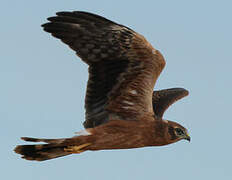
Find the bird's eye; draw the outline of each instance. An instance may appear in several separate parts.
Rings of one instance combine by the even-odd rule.
[[[183,136],[184,132],[182,129],[178,128],[175,129],[177,135],[181,136],[182,134]]]

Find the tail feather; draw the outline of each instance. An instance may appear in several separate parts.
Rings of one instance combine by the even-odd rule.
[[[41,139],[37,138],[25,137],[21,137],[22,140],[32,142],[39,142],[52,143],[65,142],[63,141],[67,139],[63,138],[65,139]]]
[[[66,152],[65,152],[63,147],[58,147],[46,148],[42,146],[45,146],[41,144],[39,150],[37,148],[38,145],[22,145],[18,146],[15,148],[15,152],[22,155],[22,158],[29,160],[43,161],[46,160],[57,158],[63,156],[65,156],[70,154],[72,153]]]
[[[14,150],[15,152],[22,155],[22,158],[29,160],[43,161],[68,155],[73,153],[65,151],[65,149],[68,146],[63,144],[65,143],[61,143],[65,140],[63,139],[40,139],[24,137],[22,139],[26,141],[37,142],[45,142],[50,144],[27,145],[21,145],[17,146]]]

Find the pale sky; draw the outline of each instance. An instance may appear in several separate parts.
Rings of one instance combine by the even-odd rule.
[[[2,123],[0,127],[1,140],[0,157],[0,179],[47,180],[53,179],[58,180],[70,179],[91,180],[117,180],[126,179],[141,180],[160,179],[167,180],[182,179],[193,180],[197,179],[224,180],[232,179],[232,153],[231,133],[232,121],[231,116],[232,82],[231,78],[232,56],[232,10],[232,1],[197,0],[193,1],[180,0],[146,1],[131,1],[121,0],[113,1],[105,0],[101,1],[79,0],[57,1],[23,1],[3,0],[0,13],[1,25],[0,30],[1,34],[0,87],[0,118]],[[166,66],[157,83],[155,89],[162,89],[176,87],[183,87],[189,90],[190,95],[172,106],[165,114],[165,118],[179,123],[188,128],[192,139],[191,143],[183,141],[167,146],[125,150],[113,150],[93,152],[89,151],[79,155],[74,155],[43,162],[33,162],[24,160],[18,155],[13,152],[15,146],[24,142],[20,140],[21,136],[52,138],[72,137],[76,131],[83,130],[84,112],[84,100],[87,77],[87,66],[65,45],[42,30],[40,25],[46,22],[46,18],[53,15],[58,11],[67,11],[70,10],[79,10],[95,13],[127,26],[144,35],[149,42],[157,49],[161,51],[166,60]]]

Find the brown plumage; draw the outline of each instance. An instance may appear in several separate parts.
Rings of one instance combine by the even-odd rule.
[[[171,121],[163,120],[162,117],[166,109],[176,101],[188,95],[188,91],[182,88],[176,88],[157,91],[153,91],[155,83],[165,65],[165,61],[161,53],[150,45],[143,36],[124,26],[111,21],[100,16],[85,12],[74,11],[76,12],[58,12],[57,16],[48,18],[49,22],[42,25],[45,31],[50,33],[73,49],[82,60],[89,65],[89,77],[85,99],[86,119],[84,123],[85,130],[78,133],[78,135],[71,138],[57,139],[40,139],[23,137],[22,140],[33,142],[44,142],[47,144],[31,145],[20,145],[15,148],[15,152],[21,154],[24,159],[31,160],[36,160],[41,161],[55,158],[75,153],[80,153],[87,150],[122,149],[135,148],[149,146],[159,146],[173,143],[182,139],[191,140],[186,130],[183,126]]]

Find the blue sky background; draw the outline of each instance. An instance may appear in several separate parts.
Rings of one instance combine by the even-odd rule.
[[[1,9],[0,13],[1,25],[0,29],[1,37],[0,47],[1,51],[0,68],[0,118],[1,122],[0,131],[1,146],[0,151],[0,179],[47,180],[51,179],[62,180],[66,179],[95,180],[109,180],[131,179],[135,180],[148,179],[163,179],[167,180],[182,179],[194,180],[199,179],[232,179],[232,154],[231,131],[232,123],[231,115],[232,63],[232,10],[232,1],[197,0],[193,1],[180,0],[146,1],[129,1],[123,0],[111,1],[107,0],[99,1],[81,0],[55,1],[31,1],[27,0],[17,1],[10,0],[1,2]],[[84,100],[87,77],[87,67],[67,46],[43,31],[40,25],[46,22],[46,18],[55,15],[55,11],[78,10],[93,12],[125,25],[144,35],[153,46],[161,51],[166,59],[167,64],[159,79],[155,88],[160,89],[175,87],[184,87],[190,91],[190,95],[172,106],[165,114],[165,118],[181,123],[188,128],[192,138],[192,142],[183,141],[163,147],[153,147],[138,149],[90,152],[86,152],[80,155],[74,155],[49,161],[41,162],[25,161],[12,151],[15,145],[23,143],[19,138],[25,136],[50,138],[69,137],[83,128],[82,123],[84,119]]]

